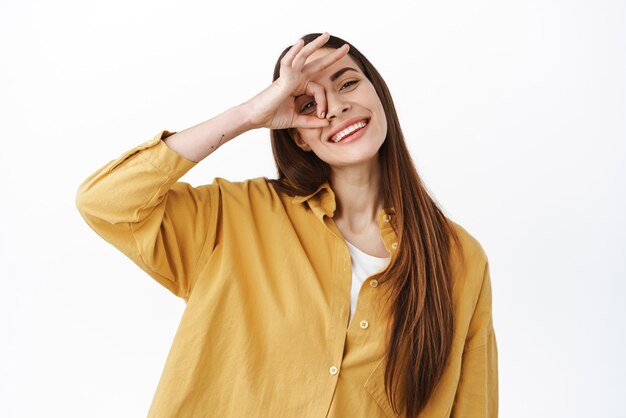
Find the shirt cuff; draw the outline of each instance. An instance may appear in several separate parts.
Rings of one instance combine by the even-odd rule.
[[[162,140],[176,133],[164,130],[157,134],[151,139],[141,144],[128,152],[127,157],[139,151],[139,156],[157,170],[163,174],[170,177],[179,178],[192,168],[199,163],[190,160],[182,156],[167,146]],[[125,158],[121,158],[123,161]]]

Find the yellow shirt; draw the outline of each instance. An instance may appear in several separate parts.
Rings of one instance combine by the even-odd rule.
[[[386,285],[368,278],[361,287],[353,319],[348,324],[351,282],[349,248],[332,219],[336,204],[333,191],[326,183],[311,195],[294,197],[277,192],[264,177],[236,183],[218,178],[211,184],[194,187],[177,180],[197,164],[175,153],[161,140],[173,133],[164,130],[150,140],[134,148],[89,176],[79,187],[76,203],[83,218],[98,234],[120,250],[158,282],[187,303],[149,412],[149,417],[395,417],[384,391],[384,334],[387,321],[379,296]],[[492,321],[490,277],[487,258],[479,242],[456,223],[467,264],[454,278],[455,334],[449,363],[421,417],[497,417],[498,396],[497,351]],[[393,263],[396,237],[389,215],[381,211],[378,216],[381,235]]]

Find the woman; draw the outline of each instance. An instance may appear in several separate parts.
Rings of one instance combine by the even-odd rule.
[[[487,258],[480,244],[460,226],[445,217],[423,187],[408,153],[389,91],[373,65],[351,45],[327,34],[309,34],[284,51],[276,64],[273,83],[250,100],[196,126],[177,133],[164,131],[101,168],[82,183],[77,194],[77,208],[91,227],[187,304],[148,416],[155,417],[226,416],[351,417],[385,417],[497,416],[497,351],[491,312],[491,289]],[[261,178],[232,183],[218,177],[213,184],[194,187],[176,180],[224,143],[247,130],[269,127],[279,175],[277,181]]]

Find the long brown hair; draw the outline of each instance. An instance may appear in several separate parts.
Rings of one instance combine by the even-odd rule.
[[[391,317],[387,337],[385,380],[385,391],[392,407],[397,414],[398,388],[405,388],[407,417],[415,417],[423,410],[443,372],[451,350],[454,329],[453,318],[452,293],[451,238],[458,244],[458,238],[443,212],[429,195],[418,174],[406,146],[392,98],[384,80],[375,68],[352,44],[348,53],[373,85],[385,110],[387,125],[387,136],[379,151],[383,207],[394,212],[391,222],[398,237],[398,251],[387,269],[378,275],[379,282],[390,281],[389,304]],[[289,130],[271,130],[272,149],[278,170],[278,180],[271,180],[276,189],[291,195],[307,195],[312,193],[325,181],[330,182],[331,168],[313,153],[301,150],[292,139]],[[324,47],[337,49],[347,42],[332,35]],[[289,48],[285,48],[275,64],[273,79],[279,78],[280,61]],[[302,37],[306,45],[321,34],[315,33]]]

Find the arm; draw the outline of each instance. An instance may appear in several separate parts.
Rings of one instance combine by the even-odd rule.
[[[88,225],[100,236],[113,245],[164,286],[180,297],[187,298],[194,281],[199,258],[204,249],[211,250],[217,213],[217,190],[215,184],[196,188],[176,180],[197,164],[177,154],[165,145],[162,139],[171,136],[171,132],[163,131],[150,140],[130,150],[117,159],[107,164],[88,177],[78,188],[76,204],[80,213]]]
[[[492,318],[492,299],[490,275],[488,262],[486,262],[480,291],[474,313],[471,320],[462,361],[461,374],[452,412],[451,417],[472,417],[490,418],[498,416],[498,380],[497,347]]]
[[[164,139],[165,144],[171,149],[181,156],[193,162],[199,162],[225,143],[239,135],[258,126],[255,126],[251,119],[250,105],[248,102],[239,106],[232,108],[217,116],[192,127],[170,136]]]
[[[280,77],[264,90],[245,103],[218,116],[174,135],[165,140],[166,144],[180,155],[197,163],[214,151],[224,143],[248,130],[261,127],[267,127],[271,129],[304,128],[325,128],[330,124],[324,117],[326,109],[325,93],[320,85],[310,80],[314,75],[322,71],[347,54],[348,50],[347,44],[323,57],[306,64],[307,57],[325,44],[329,35],[325,33],[305,46],[301,39],[289,50],[281,60]],[[313,96],[317,104],[317,117],[304,115],[295,109],[295,97],[304,94]]]
[[[281,62],[280,77],[268,87],[248,101],[206,121],[178,133],[163,131],[150,140],[130,150],[117,159],[106,164],[86,179],[78,188],[76,204],[80,213],[89,226],[102,237],[121,251],[155,279],[178,296],[188,298],[200,269],[202,256],[211,252],[215,243],[220,197],[217,184],[194,187],[177,180],[204,158],[231,139],[250,129],[265,127],[272,129],[285,129],[291,127],[317,128],[328,126],[328,120],[311,115],[305,116],[295,111],[295,95],[312,94],[321,104],[324,98],[310,78],[338,60],[348,52],[346,47],[304,65],[306,58],[327,41],[327,35],[323,35],[304,47],[301,41],[289,50]],[[323,112],[325,106],[319,105],[319,113]]]

